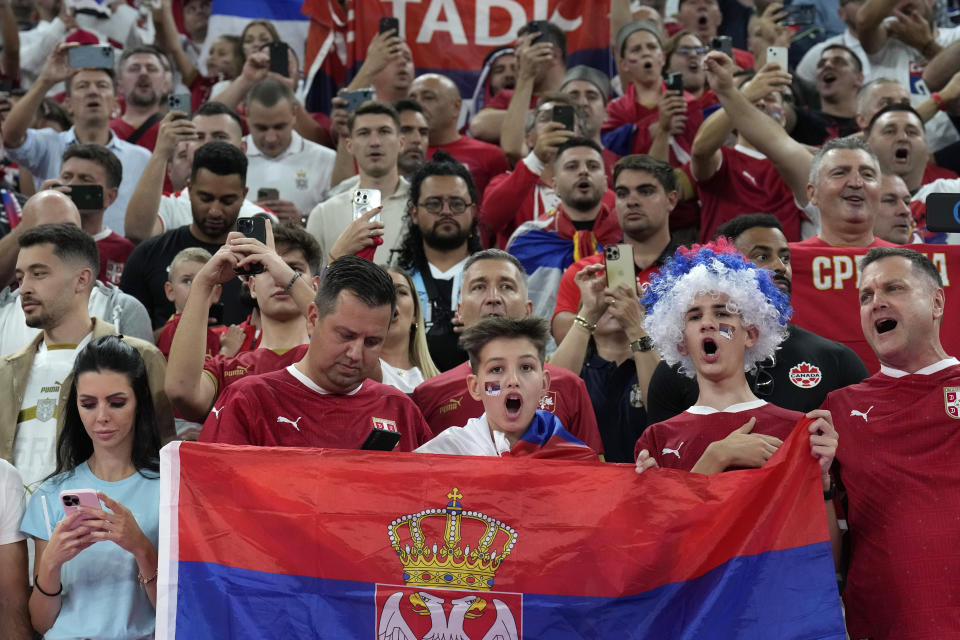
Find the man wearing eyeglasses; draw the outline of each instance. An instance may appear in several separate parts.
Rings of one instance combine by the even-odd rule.
[[[774,405],[795,411],[806,412],[820,407],[829,392],[861,381],[868,376],[868,371],[860,359],[849,347],[790,324],[787,337],[772,358],[764,359],[747,374],[748,383],[756,396]],[[773,283],[787,295],[791,294],[792,272],[789,247],[778,220],[770,214],[748,214],[737,217],[721,226],[717,235],[729,238],[740,252],[758,266],[773,271]],[[649,385],[647,408],[648,424],[661,422],[679,414],[695,404],[699,393],[697,381],[679,373],[679,366],[672,367],[661,361],[654,372]]]

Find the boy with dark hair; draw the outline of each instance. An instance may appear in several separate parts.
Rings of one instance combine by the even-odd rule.
[[[465,378],[469,395],[483,404],[484,413],[478,418],[471,418],[465,426],[447,429],[432,440],[418,448],[416,452],[492,456],[534,454],[542,456],[597,460],[597,454],[564,429],[559,419],[551,413],[537,408],[540,400],[550,386],[550,374],[544,369],[545,349],[549,337],[546,321],[532,317],[518,318],[490,317],[465,330],[461,342],[468,354],[472,373]]]

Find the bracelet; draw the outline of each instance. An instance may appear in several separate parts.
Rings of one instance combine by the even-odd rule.
[[[596,323],[592,323],[587,320],[580,315],[576,315],[574,319],[574,323],[582,327],[592,334],[596,330],[597,326]]]
[[[56,597],[62,594],[63,588],[62,582],[60,583],[59,588],[55,593],[49,593],[44,590],[40,585],[38,581],[38,574],[36,574],[34,578],[34,587],[43,595],[49,597]]]
[[[937,105],[938,110],[943,111],[947,110],[947,105],[940,94],[937,92],[932,92],[930,97]]]
[[[141,586],[146,587],[146,585],[156,580],[158,576],[158,567],[154,574],[150,579],[146,579],[138,569],[137,579]]]
[[[302,273],[298,271],[295,271],[295,274],[286,286],[283,291],[284,294],[289,294],[294,284],[302,275]]]
[[[830,481],[829,489],[823,492],[824,500],[827,501],[833,500],[835,498],[837,491],[837,487],[831,476]]]

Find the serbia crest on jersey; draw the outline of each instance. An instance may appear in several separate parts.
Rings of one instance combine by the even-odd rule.
[[[949,417],[956,419],[960,419],[960,387],[943,387],[945,411]]]

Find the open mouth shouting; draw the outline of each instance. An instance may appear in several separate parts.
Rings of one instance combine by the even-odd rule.
[[[702,342],[702,348],[704,356],[704,361],[708,363],[714,363],[719,359],[718,352],[718,343],[711,337],[705,337]]]
[[[507,416],[511,418],[514,418],[518,416],[523,406],[523,400],[521,395],[516,392],[511,392],[505,395],[504,405]]]
[[[903,145],[905,146],[899,146],[894,149],[894,164],[901,165],[907,165],[910,161],[910,147]]]
[[[884,334],[889,332],[896,328],[897,324],[897,321],[891,318],[881,318],[876,320],[874,324],[876,330],[878,334]]]

